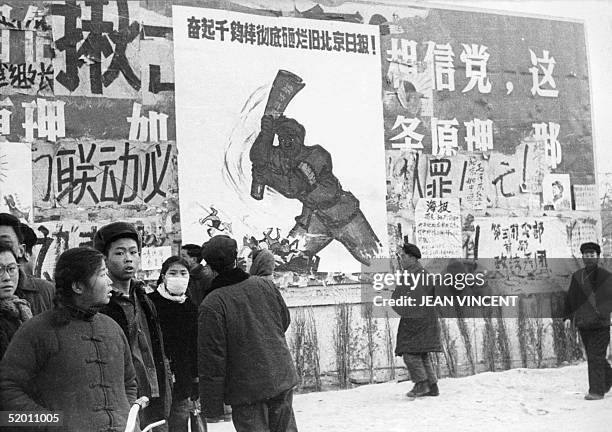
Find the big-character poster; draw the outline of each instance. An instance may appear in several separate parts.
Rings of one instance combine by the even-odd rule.
[[[199,244],[216,234],[225,233],[237,239],[244,255],[257,248],[268,248],[274,252],[278,269],[300,272],[327,271],[357,272],[374,257],[385,255],[387,238],[385,199],[386,192],[379,36],[378,26],[278,17],[269,17],[200,8],[174,7],[173,11],[180,191],[183,241]]]

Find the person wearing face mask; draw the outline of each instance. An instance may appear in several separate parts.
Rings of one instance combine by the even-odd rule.
[[[175,379],[175,383],[172,395],[172,402],[168,424],[169,432],[187,432],[189,415],[191,405],[190,400],[198,399],[197,340],[197,308],[188,298],[187,289],[189,282],[189,262],[180,256],[172,256],[163,263],[157,285],[157,289],[149,295],[157,310],[163,337],[166,354],[170,361],[170,366]]]

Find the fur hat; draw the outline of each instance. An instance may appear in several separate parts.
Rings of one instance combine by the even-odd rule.
[[[104,254],[106,254],[111,243],[121,238],[131,238],[137,242],[139,252],[141,248],[141,240],[140,235],[133,224],[125,222],[115,222],[106,225],[97,230],[93,239],[93,247]]]
[[[216,235],[202,245],[201,256],[212,269],[219,272],[233,268],[237,257],[237,241],[226,235]]]
[[[583,254],[588,251],[593,251],[597,253],[597,255],[601,255],[601,250],[600,246],[596,243],[592,242],[585,242],[587,243],[583,243],[580,247],[580,252]]]
[[[421,253],[419,248],[415,245],[411,243],[405,243],[402,247],[403,251],[407,254],[419,259],[421,258]]]

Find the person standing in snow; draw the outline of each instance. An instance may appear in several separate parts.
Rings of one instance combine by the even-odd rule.
[[[413,389],[407,393],[407,397],[438,396],[439,392],[435,370],[429,353],[442,351],[440,339],[440,329],[435,309],[431,307],[406,306],[408,307],[394,308],[401,317],[398,329],[395,354],[403,358],[414,385]],[[421,253],[416,245],[406,242],[400,249],[397,254],[398,259],[401,270],[410,273],[427,273],[420,263]],[[410,296],[417,299],[416,305],[420,304],[420,296],[432,295],[432,288],[423,283],[415,287],[402,285],[398,285],[393,294],[393,299],[402,296]]]
[[[202,258],[219,274],[212,282],[213,291],[200,303],[198,322],[198,361],[201,404],[205,417],[218,417],[224,414],[224,402],[232,406],[232,421],[237,432],[267,431],[272,432],[298,432],[292,407],[293,389],[298,382],[293,360],[284,335],[290,323],[289,311],[279,291],[271,281],[257,276],[252,276],[237,267],[237,242],[226,235],[216,235],[202,246]]]
[[[564,319],[568,325],[570,320],[577,327],[584,345],[587,357],[589,388],[588,393],[584,396],[586,400],[601,400],[612,386],[612,368],[606,359],[607,348],[610,341],[610,314],[612,310],[612,273],[598,265],[601,248],[597,243],[588,242],[581,245],[580,249],[585,267],[575,272],[572,276],[570,286],[566,296]]]

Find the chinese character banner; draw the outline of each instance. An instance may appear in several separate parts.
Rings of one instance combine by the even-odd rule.
[[[87,220],[90,215],[95,220],[106,218],[111,220],[146,214],[156,215],[163,213],[169,215],[178,211],[178,196],[175,143],[170,141],[156,144],[127,141],[85,140],[62,140],[59,144],[37,143],[32,153],[33,175],[33,200],[37,220],[52,220],[58,217]]]

